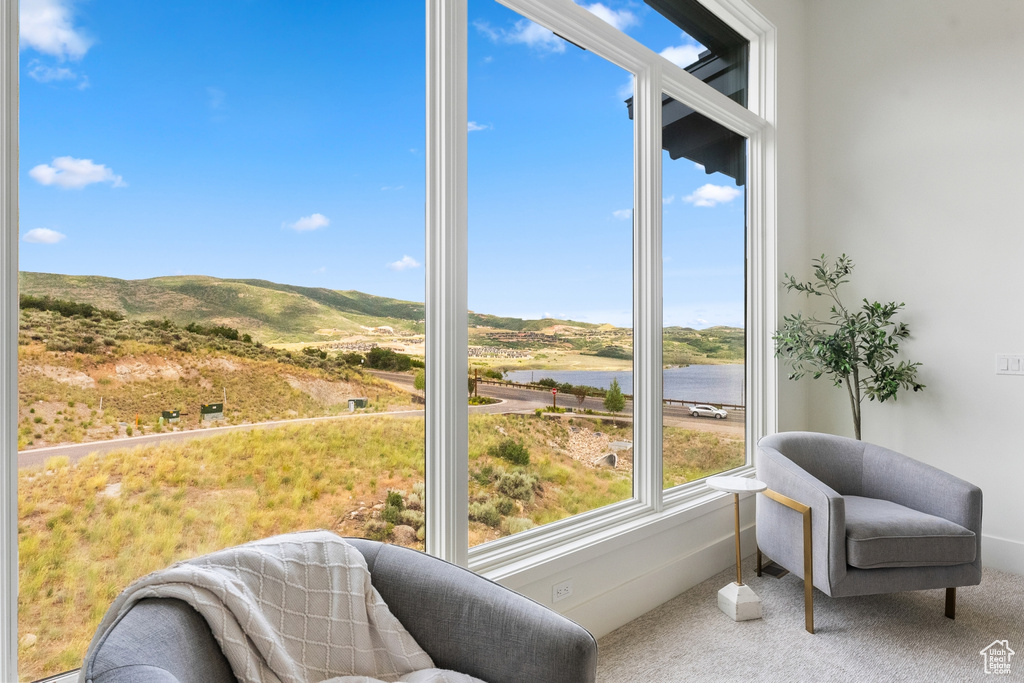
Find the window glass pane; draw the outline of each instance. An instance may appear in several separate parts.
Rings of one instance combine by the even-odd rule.
[[[745,219],[746,139],[665,95],[663,99],[663,240],[664,303],[663,360],[664,411],[663,454],[664,486],[668,488],[741,466],[745,461]]]
[[[469,341],[471,402],[486,400],[490,404],[471,406],[469,419],[470,541],[471,546],[632,497],[632,290],[633,126],[623,102],[633,87],[631,75],[590,52],[585,51],[490,0],[471,0],[469,7]]]
[[[19,361],[19,676],[29,681],[78,667],[90,638],[112,599],[134,579],[179,560],[270,535],[318,527],[423,548],[424,428],[418,374],[424,354],[424,8],[373,3],[135,2],[82,3],[63,44],[24,40],[21,77],[21,329]]]
[[[742,105],[747,106],[747,89],[749,42],[706,8],[697,0],[644,0],[643,4],[630,0],[610,0],[592,3],[586,0],[575,1],[597,16]]]

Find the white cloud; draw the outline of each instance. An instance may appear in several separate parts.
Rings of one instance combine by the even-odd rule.
[[[408,255],[404,255],[400,260],[387,264],[388,268],[395,271],[401,271],[419,267],[420,263]]]
[[[73,25],[73,0],[21,0],[19,22],[21,48],[29,47],[43,53],[56,57],[61,60],[68,59],[78,60],[85,56],[93,41],[83,30]]]
[[[209,108],[216,111],[221,111],[227,109],[226,100],[226,94],[222,89],[210,86],[206,88]]]
[[[34,59],[29,62],[28,75],[39,82],[46,82],[68,80],[78,80],[79,76],[71,69],[64,67],[54,67],[43,64],[38,60]]]
[[[315,274],[321,274],[327,272],[327,270],[326,266],[322,266],[318,268],[317,268],[312,271]]]
[[[688,196],[683,198],[683,200],[696,206],[703,207],[713,207],[719,204],[730,202],[740,196],[742,192],[734,187],[705,184]]]
[[[613,10],[599,2],[589,5],[580,5],[585,9],[615,28],[622,31],[638,23],[638,18],[631,12],[627,10]]]
[[[661,51],[659,54],[677,66],[683,68],[692,64],[698,60],[700,53],[704,51],[704,47],[698,44],[690,44],[668,47]]]
[[[663,205],[668,205],[673,203],[675,199],[675,195],[670,195],[672,196],[664,197],[662,198]]]
[[[36,228],[28,231],[22,238],[26,242],[40,244],[55,244],[66,238],[65,234],[46,228]]]
[[[328,226],[331,222],[327,217],[319,213],[315,213],[309,216],[303,217],[292,223],[286,223],[282,226],[300,232],[311,231]]]
[[[468,121],[468,131],[471,132],[486,130],[491,129],[493,126],[489,124],[481,124],[474,121]]]
[[[385,186],[381,187],[381,191],[397,191],[402,190],[404,189],[404,185],[401,185],[397,186]]]
[[[527,19],[523,19],[516,22],[512,29],[497,29],[491,26],[488,22],[481,20],[474,21],[474,27],[493,42],[497,43],[518,44],[523,44],[539,52],[550,53],[561,53],[565,51],[565,41],[557,36],[549,30]]]
[[[28,175],[43,185],[55,185],[64,189],[81,189],[90,184],[108,182],[114,187],[122,187],[126,185],[121,176],[114,174],[112,170],[104,165],[95,163],[89,159],[78,159],[68,156],[54,158],[52,165],[42,164],[33,167]]]
[[[631,75],[626,82],[617,91],[618,98],[622,100],[626,100],[633,97],[634,93],[634,79]]]
[[[619,210],[612,211],[613,216],[617,219],[622,220],[626,220],[631,218],[633,213],[633,209],[623,209]]]
[[[695,168],[701,171],[705,171],[706,170],[704,165],[695,162],[694,164]]]

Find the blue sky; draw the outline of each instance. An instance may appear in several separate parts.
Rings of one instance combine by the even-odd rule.
[[[21,269],[135,279],[180,273],[252,278],[424,300],[424,11],[415,0],[406,3],[416,11],[396,12],[392,3],[262,0],[146,2],[135,0],[21,0]],[[469,0],[470,307],[479,312],[526,317],[552,316],[627,325],[631,322],[632,125],[624,103],[632,84],[629,73],[573,46],[490,0]],[[665,324],[743,324],[743,195],[731,180],[665,157]],[[700,47],[640,2],[580,2],[591,11],[681,64],[693,59]]]

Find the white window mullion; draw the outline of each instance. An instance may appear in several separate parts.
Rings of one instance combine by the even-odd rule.
[[[17,680],[17,606],[18,584],[17,505],[17,347],[19,316],[18,293],[18,81],[18,2],[4,2],[0,11],[0,407],[0,518],[0,654],[0,680]]]
[[[427,0],[426,149],[427,153],[426,186],[426,406],[426,546],[428,553],[463,566],[468,564],[468,417],[467,384],[468,351],[467,312],[467,11],[466,0]]]
[[[655,67],[637,72],[634,89],[635,161],[634,241],[633,416],[634,490],[638,499],[655,511],[660,511],[662,504],[662,347],[661,170],[662,131],[661,122],[661,87],[660,70]]]

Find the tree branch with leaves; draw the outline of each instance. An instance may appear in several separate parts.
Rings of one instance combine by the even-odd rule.
[[[845,386],[850,401],[856,438],[861,440],[861,405],[865,396],[870,400],[894,400],[901,389],[923,390],[926,386],[916,381],[917,370],[922,364],[896,360],[900,343],[910,337],[907,324],[893,320],[905,304],[869,302],[866,298],[858,309],[852,310],[844,305],[838,294],[839,287],[847,282],[855,264],[844,253],[832,265],[825,255],[813,260],[814,269],[812,281],[800,282],[787,273],[783,283],[787,290],[831,300],[829,313],[826,320],[799,314],[784,316],[782,328],[775,333],[776,356],[785,358],[793,369],[788,378],[797,380],[810,373],[815,380],[825,375],[837,386]]]

